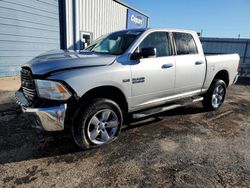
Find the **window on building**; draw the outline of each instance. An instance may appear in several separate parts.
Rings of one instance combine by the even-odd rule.
[[[198,52],[194,39],[192,35],[187,33],[173,33],[174,38],[176,46],[177,54],[178,55],[195,54],[199,53]]]
[[[150,34],[142,41],[142,42],[139,46],[139,51],[143,48],[156,48],[157,53],[156,57],[169,56],[170,54],[170,50],[169,45],[168,34],[165,32],[155,32]]]

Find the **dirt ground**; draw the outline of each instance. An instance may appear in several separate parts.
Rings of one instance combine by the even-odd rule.
[[[20,82],[20,78],[19,76],[16,76],[12,77],[0,77],[0,90],[7,91],[14,91],[18,89],[21,83]]]
[[[21,113],[14,101],[14,91],[0,91],[0,187],[104,187],[250,187],[250,79],[241,79],[238,85],[231,87],[228,91],[226,100],[223,106],[216,112],[204,112],[199,103],[183,108],[170,111],[147,119],[143,121],[135,122],[125,125],[119,139],[112,143],[101,148],[81,152],[74,144],[70,137],[59,133],[44,133],[31,128],[31,124],[28,117]]]

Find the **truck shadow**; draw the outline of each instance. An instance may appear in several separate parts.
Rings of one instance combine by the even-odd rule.
[[[167,117],[183,115],[197,114],[207,112],[204,108],[200,107],[188,106],[180,107],[175,109],[164,112],[156,113],[158,114],[148,116],[144,118],[142,118],[135,120],[129,120],[126,127],[122,129],[124,131],[135,128],[144,126],[149,124],[156,123],[160,122],[162,119],[162,117],[167,118]]]
[[[30,121],[28,116],[19,112],[15,113],[11,112],[11,113],[0,114],[0,164],[16,162],[35,159],[43,158],[52,157],[60,158],[60,156],[72,153],[81,153],[80,156],[86,158],[95,154],[103,150],[95,149],[82,152],[75,144],[70,134],[65,133],[61,132],[42,132],[32,128],[32,125]],[[159,117],[166,116],[176,116],[180,115],[200,113],[205,111],[201,108],[187,107],[173,110],[163,113],[158,114],[147,118],[128,122],[123,128],[121,134],[126,134],[132,129],[161,122],[163,120]],[[112,150],[112,147],[107,146],[105,150],[108,149]],[[68,158],[66,156],[65,160]]]

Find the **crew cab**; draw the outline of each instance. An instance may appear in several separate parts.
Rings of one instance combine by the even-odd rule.
[[[114,32],[99,39],[88,46],[85,50],[80,52],[63,50],[49,52],[36,57],[21,67],[21,87],[16,93],[16,99],[24,112],[29,113],[35,127],[48,131],[54,131],[71,130],[76,144],[84,149],[100,146],[116,139],[120,133],[123,122],[129,118],[140,118],[188,104],[182,101],[194,102],[201,101],[207,110],[217,110],[224,101],[227,87],[235,83],[237,79],[240,58],[238,54],[217,55],[205,56],[197,33],[193,31],[172,29],[133,29]]]

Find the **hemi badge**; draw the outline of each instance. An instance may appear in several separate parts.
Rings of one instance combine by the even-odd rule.
[[[145,81],[145,77],[140,77],[136,78],[133,78],[132,81],[133,84],[140,83],[146,82]]]

